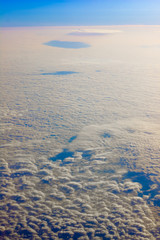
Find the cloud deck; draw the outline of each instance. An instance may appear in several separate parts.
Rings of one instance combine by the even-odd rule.
[[[1,183],[0,202],[0,239],[58,239],[105,239],[134,239],[138,240],[147,239],[155,240],[160,238],[160,189],[160,172],[159,157],[160,153],[159,100],[159,52],[158,48],[151,53],[150,48],[142,48],[141,46],[151,45],[150,35],[153,43],[159,33],[156,26],[147,27],[125,26],[85,28],[81,27],[47,28],[3,29],[1,53],[3,57],[1,82],[2,90],[0,95],[1,105],[1,138],[0,179]],[[65,43],[83,42],[91,45],[80,49],[65,49],[61,47],[50,47],[43,44],[54,39],[63,39]]]

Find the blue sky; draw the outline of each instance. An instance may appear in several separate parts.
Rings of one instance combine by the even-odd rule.
[[[130,24],[134,25],[139,24],[154,25],[160,25],[160,0],[58,0],[34,0],[0,0],[0,26],[39,26],[74,25],[117,25]]]

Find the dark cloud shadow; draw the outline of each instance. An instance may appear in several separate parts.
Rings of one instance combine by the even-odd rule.
[[[138,172],[130,171],[123,175],[123,179],[130,179],[134,182],[137,182],[141,184],[142,188],[141,187],[141,192],[138,193],[138,196],[143,197],[143,195],[147,195],[148,197],[148,203],[153,202],[154,206],[159,206],[160,208],[160,198],[156,198],[156,196],[159,196],[159,187],[158,185],[155,189],[154,187],[153,189],[154,183],[150,178],[149,175],[146,174],[142,172]]]
[[[79,72],[69,71],[55,71],[57,72],[49,73],[43,73],[40,75],[66,75],[75,74]]]
[[[46,43],[43,44],[45,45],[55,47],[62,48],[77,49],[83,48],[87,48],[91,46],[91,45],[88,44],[83,42],[78,42],[64,41],[52,40],[54,41],[50,41]]]
[[[76,136],[72,136],[68,141],[70,143],[74,141],[72,140],[74,140],[78,137]]]
[[[102,136],[104,138],[111,138],[111,135],[108,133],[103,133]]]
[[[64,150],[55,156],[48,159],[54,161],[61,160],[62,162],[65,158],[72,157],[74,156],[74,152],[67,151],[69,150],[67,149],[62,149]]]
[[[145,192],[149,190],[151,185],[154,183],[149,179],[145,173],[141,172],[135,172],[130,171],[126,173],[126,175],[125,173],[123,177],[124,179],[127,178],[131,179],[133,182],[137,182],[141,184],[142,186],[142,191]]]

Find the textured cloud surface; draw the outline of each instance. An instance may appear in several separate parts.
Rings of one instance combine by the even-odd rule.
[[[78,31],[77,27],[49,28],[3,29],[1,51],[3,56],[1,76],[1,92],[0,96],[1,108],[1,138],[0,179],[1,183],[0,202],[0,239],[85,239],[129,239],[138,240],[147,239],[155,240],[160,238],[160,156],[159,144],[160,140],[159,113],[160,106],[159,91],[159,51],[152,52],[148,49],[138,47],[144,45],[156,45],[158,33],[157,27],[116,27],[107,28],[99,27],[86,29],[87,34],[69,34]],[[42,44],[53,39],[64,39],[64,42],[85,42],[91,44],[90,48],[75,49],[51,48]],[[102,36],[96,33],[117,33]]]

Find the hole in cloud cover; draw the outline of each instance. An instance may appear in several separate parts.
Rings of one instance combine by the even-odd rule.
[[[154,186],[154,182],[151,180],[149,176],[142,172],[138,172],[130,171],[126,173],[123,176],[124,179],[130,178],[133,182],[137,182],[141,184],[142,185],[141,192],[140,192],[137,194],[141,197],[143,197],[143,195],[148,195],[148,203],[153,202],[154,205],[156,206],[160,206],[160,197],[159,198],[156,196],[160,196],[159,194],[159,186]]]
[[[66,75],[75,74],[79,72],[69,71],[55,71],[57,72],[49,73],[43,73],[40,75]]]
[[[72,152],[67,149],[63,149],[63,151],[59,153],[55,156],[50,158],[49,160],[55,161],[59,160],[63,160],[62,161],[66,158],[71,157],[73,157],[74,153],[75,152]]]
[[[67,141],[70,143],[74,141],[77,137],[78,136],[73,136]]]
[[[129,171],[128,173],[124,174],[124,179],[127,178],[131,178],[133,182],[139,182],[142,186],[142,191],[144,191],[144,192],[150,189],[150,185],[154,184],[153,183],[143,172],[135,172]]]
[[[86,43],[82,42],[78,42],[64,41],[52,40],[54,41],[50,41],[46,43],[43,44],[45,45],[54,47],[65,48],[75,49],[86,48],[90,47],[90,45]]]

